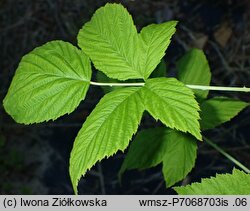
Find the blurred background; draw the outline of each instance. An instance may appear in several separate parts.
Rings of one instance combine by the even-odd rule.
[[[176,33],[164,59],[171,70],[176,60],[193,47],[203,49],[208,59],[211,68],[213,85],[224,86],[250,86],[250,1],[246,0],[239,1],[229,0],[214,1],[210,0],[191,1],[179,0],[172,1],[168,0],[128,0],[120,1],[86,0],[0,0],[0,98],[2,102],[18,64],[23,56],[34,48],[54,39],[68,41],[76,45],[76,35],[83,24],[89,20],[96,9],[108,2],[121,2],[133,16],[135,23],[139,30],[144,26],[151,23],[159,23],[174,19],[179,21]],[[6,114],[1,103],[0,108],[0,194],[73,194],[68,171],[69,157],[74,139],[83,122],[103,95],[103,90],[98,87],[91,87],[86,98],[72,114],[64,116],[53,122],[25,126],[14,122],[11,117]],[[160,166],[143,171],[134,170],[125,173],[121,186],[118,182],[117,173],[126,154],[118,153],[114,157],[104,160],[93,167],[79,183],[79,194],[175,194],[171,189],[166,189]],[[231,121],[207,133],[208,137],[245,165],[250,168],[250,117],[250,108],[247,108]],[[184,181],[178,184],[199,181],[203,177],[213,176],[217,173],[231,172],[234,164],[205,143],[200,142],[196,166]],[[240,93],[210,92],[210,96],[222,95],[239,99],[250,102],[250,94]],[[139,129],[156,125],[155,121],[151,119],[144,119]]]

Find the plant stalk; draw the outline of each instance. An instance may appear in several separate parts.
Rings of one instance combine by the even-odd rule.
[[[90,81],[91,86],[92,85],[99,86],[108,86],[112,87],[115,86],[119,86],[123,87],[124,85],[124,87],[129,86],[144,86],[145,83],[110,83],[96,82]]]
[[[207,90],[222,91],[229,91],[244,92],[250,92],[250,88],[244,87],[246,86],[242,87],[229,87],[215,86],[211,86],[195,85],[189,85],[187,84],[186,86],[192,89]]]
[[[194,85],[186,84],[186,86],[192,89],[205,90],[222,91],[228,91],[245,92],[250,92],[250,88],[244,87],[228,87],[216,86],[212,86]],[[109,87],[117,86],[121,87],[132,86],[143,86],[146,84],[142,82],[140,83],[106,83],[90,81],[91,86],[92,85],[99,86],[111,86]]]
[[[217,145],[207,138],[205,137],[202,138],[211,146],[227,158],[231,161],[236,165],[246,172],[246,173],[250,174],[250,169],[249,169],[233,157],[230,155]]]

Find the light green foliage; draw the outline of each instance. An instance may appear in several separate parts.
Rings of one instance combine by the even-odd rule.
[[[143,28],[140,34],[138,34],[136,28],[130,15],[122,5],[112,4],[107,4],[104,6],[97,10],[93,16],[90,22],[86,23],[80,31],[78,35],[78,44],[81,48],[91,59],[97,69],[105,73],[108,77],[121,80],[134,79],[147,79],[165,54],[165,51],[169,44],[171,37],[175,31],[176,22],[174,21],[169,22],[157,25],[153,24]]]
[[[137,30],[130,15],[125,8],[121,5],[106,4],[105,6],[97,10],[91,19],[91,21],[85,24],[78,34],[78,44],[85,53],[90,57],[96,68],[104,73],[111,78],[115,78],[121,80],[125,80],[131,78],[144,78],[143,73],[138,68],[138,64],[140,59],[139,55]]]
[[[163,173],[168,187],[185,177],[194,165],[197,150],[196,139],[201,140],[199,120],[199,107],[194,97],[194,93],[182,83],[209,85],[211,76],[207,61],[202,51],[198,50],[192,50],[179,60],[177,65],[181,82],[173,78],[165,78],[166,68],[163,57],[175,31],[176,21],[172,21],[160,24],[152,24],[145,27],[138,33],[130,15],[121,4],[107,4],[96,11],[91,20],[83,26],[78,35],[78,44],[82,51],[67,42],[59,41],[53,41],[35,49],[22,58],[3,103],[5,109],[17,122],[27,124],[53,120],[65,114],[73,111],[85,97],[89,84],[98,85],[91,81],[91,71],[90,58],[96,68],[105,74],[97,74],[97,78],[102,82],[116,82],[128,80],[145,80],[145,86],[105,90],[109,92],[100,101],[84,123],[75,140],[70,159],[70,175],[75,193],[77,193],[78,180],[97,162],[114,154],[119,150],[124,151],[132,137],[136,132],[144,111],[147,110],[155,119],[159,120],[169,128],[150,129],[140,132],[131,146],[127,157],[121,169],[120,175],[127,169],[151,167],[163,162]],[[204,130],[229,120],[249,104],[226,98],[213,98],[202,103],[202,117],[201,124]],[[195,94],[204,101],[209,91],[199,91],[195,90]],[[237,177],[244,176],[236,171]],[[148,79],[149,76],[158,78]]]
[[[85,122],[77,137],[71,154],[70,165],[70,173],[75,192],[79,178],[91,167],[99,160],[103,159],[106,156],[110,156],[119,150],[124,150],[127,146],[132,136],[136,131],[141,118],[142,114],[145,109],[149,111],[155,118],[159,119],[168,126],[182,131],[191,133],[198,138],[202,138],[199,132],[198,113],[198,105],[194,98],[192,91],[184,86],[182,83],[173,78],[157,78],[147,80],[144,87],[130,88],[125,88],[114,91],[106,95],[92,112]]]
[[[193,184],[182,187],[175,187],[174,189],[178,194],[185,195],[249,195],[250,193],[250,174],[247,174],[242,171],[235,169],[234,169],[232,173],[233,174],[217,174],[216,177],[212,177],[209,179],[202,179],[201,183],[193,183]]]
[[[198,112],[199,108],[198,103],[194,100],[193,92],[189,89],[183,84],[174,78],[156,78],[154,79],[148,79],[145,84],[143,90],[145,93],[145,107],[148,112],[157,120],[159,120],[167,126],[171,128],[179,130],[184,132],[188,132],[195,136],[199,140],[201,140],[200,128],[198,120],[199,118],[199,114]]]
[[[6,112],[10,114],[16,122],[28,124],[41,122],[50,120],[54,120],[67,113],[71,113],[79,105],[80,101],[84,99],[89,86],[89,82],[91,77],[91,69],[89,60],[84,53],[69,43],[61,41],[53,41],[37,48],[22,58],[3,103]]]
[[[213,128],[223,123],[228,121],[238,114],[239,112],[249,105],[248,103],[238,100],[225,97],[215,97],[204,101],[201,105],[201,122],[200,122],[202,130],[212,129]]]
[[[75,192],[77,192],[77,187],[78,181],[82,175],[98,161],[110,156],[117,152],[119,150],[123,150],[127,147],[132,136],[137,130],[139,124],[144,110],[144,107],[141,100],[140,92],[141,88],[124,88],[106,94],[97,105],[96,107],[88,117],[78,134],[74,143],[73,149],[71,153],[70,164],[70,175]]]
[[[209,85],[211,80],[211,74],[208,62],[202,50],[194,49],[192,49],[182,57],[178,60],[177,64],[178,74],[178,79],[184,83],[186,84],[201,85]],[[194,90],[195,95],[199,98],[201,99],[205,99],[208,95],[208,91],[200,90]]]
[[[184,178],[190,171],[193,167],[195,163],[197,147],[195,138],[189,135],[173,130],[165,128],[153,128],[140,131],[135,138],[130,147],[119,173],[120,177],[126,170],[135,169],[143,169],[152,167],[157,165],[163,161],[163,167],[162,169],[166,183],[166,186],[169,187]]]

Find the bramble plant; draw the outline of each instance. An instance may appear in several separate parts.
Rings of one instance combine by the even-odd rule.
[[[176,21],[171,21],[160,24],[152,24],[145,27],[138,33],[130,15],[121,4],[107,4],[96,11],[91,20],[83,26],[77,37],[79,49],[67,42],[59,41],[51,41],[33,50],[22,58],[3,103],[5,110],[18,123],[30,124],[53,120],[65,114],[73,112],[79,104],[85,97],[90,85],[105,86],[110,87],[105,95],[87,118],[77,136],[71,153],[69,170],[73,188],[76,194],[79,179],[97,162],[114,154],[119,150],[123,151],[127,148],[132,137],[136,132],[144,112],[147,111],[153,118],[162,122],[166,127],[142,130],[137,135],[132,143],[119,173],[120,180],[124,171],[135,168],[144,169],[163,163],[162,171],[166,182],[166,187],[170,187],[187,176],[195,164],[197,149],[197,141],[205,140],[219,150],[220,148],[201,135],[201,131],[213,128],[231,119],[249,104],[241,101],[224,97],[207,98],[209,90],[240,91],[250,92],[250,88],[224,87],[209,86],[211,78],[210,68],[203,52],[194,48],[177,61],[178,79],[165,77],[165,70],[161,70],[164,65],[163,57],[175,31]],[[219,175],[215,178],[205,180],[200,184],[193,184],[190,186],[173,188],[180,194],[250,194],[250,175],[235,169],[232,175]],[[104,83],[91,81],[91,61],[99,72],[98,79],[105,79]],[[238,162],[232,161],[248,173],[248,169]],[[223,151],[225,156],[230,156]]]

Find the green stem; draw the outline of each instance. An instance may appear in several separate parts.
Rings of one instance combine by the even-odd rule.
[[[192,85],[186,84],[186,86],[192,89],[206,90],[223,91],[229,91],[246,92],[250,92],[250,88],[245,87],[230,87],[214,86],[210,86],[196,85]],[[109,87],[115,86],[119,86],[123,87],[130,86],[143,86],[146,84],[142,82],[140,83],[106,83],[90,81],[91,86],[92,85],[99,86],[111,86]]]
[[[211,86],[195,85],[189,85],[187,84],[186,86],[192,89],[208,90],[221,91],[230,91],[245,92],[250,92],[250,88],[244,87],[246,86],[242,87],[229,87],[215,86]]]
[[[91,86],[92,85],[99,86],[111,86],[109,87],[116,86],[125,86],[123,87],[128,86],[144,86],[145,83],[108,83],[96,82],[90,81]]]
[[[250,173],[250,169],[249,169],[233,157],[230,155],[217,145],[207,138],[205,137],[203,137],[203,138],[208,144],[214,148],[223,155],[231,161],[236,165],[246,172],[247,173],[249,174]]]

